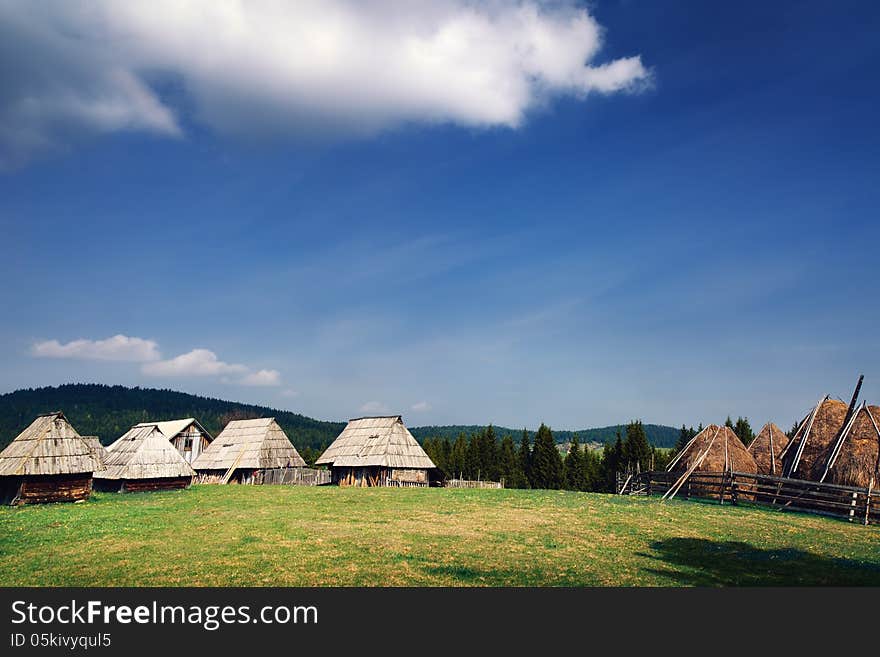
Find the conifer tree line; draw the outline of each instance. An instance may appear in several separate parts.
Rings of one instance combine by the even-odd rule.
[[[601,452],[581,445],[576,434],[563,452],[557,446],[550,428],[542,423],[531,442],[528,430],[524,430],[517,441],[508,434],[499,439],[493,426],[469,435],[461,434],[453,441],[447,438],[425,438],[423,447],[428,455],[447,478],[494,481],[503,481],[506,488],[559,489],[581,491],[615,492],[617,472],[623,472],[665,468],[669,457],[668,450],[658,450],[649,444],[641,421],[635,421],[626,426],[625,436],[618,435],[614,444],[606,444]]]

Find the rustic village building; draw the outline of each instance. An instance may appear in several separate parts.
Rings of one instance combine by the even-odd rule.
[[[135,492],[179,489],[188,487],[192,482],[194,471],[154,423],[150,425],[136,425],[107,448],[108,455],[103,469],[95,473],[95,489],[122,492]]]
[[[86,500],[92,491],[92,474],[97,466],[91,450],[61,411],[39,416],[10,443],[0,454],[0,498],[5,503],[36,503]]]
[[[269,471],[305,467],[305,462],[274,418],[255,419],[231,421],[197,459],[193,464],[202,481],[217,483],[261,484]]]
[[[848,407],[846,403],[826,396],[812,409],[800,423],[796,432],[782,454],[783,466],[783,476],[791,478],[819,481],[822,477],[834,446],[839,437],[847,418]]]
[[[338,437],[316,461],[316,465],[327,465],[331,468],[333,482],[341,485],[362,486],[429,486],[431,473],[436,471],[435,465],[405,426],[401,416],[353,418]]]
[[[781,455],[790,440],[778,426],[771,422],[764,425],[764,426],[748,447],[748,451],[752,454],[757,466],[759,474],[775,476],[782,476],[782,464]]]
[[[138,426],[156,425],[163,434],[169,440],[188,463],[192,464],[214,439],[211,435],[194,417],[175,420],[143,423]]]
[[[836,484],[866,488],[875,490],[880,482],[880,406],[870,406],[863,403],[853,415],[834,447],[821,480]]]

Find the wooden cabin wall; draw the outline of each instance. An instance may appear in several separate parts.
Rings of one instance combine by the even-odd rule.
[[[92,489],[92,473],[78,473],[54,475],[43,475],[21,476],[17,502],[25,504],[56,502],[72,502],[89,499]]]
[[[177,477],[173,478],[158,478],[134,480],[123,480],[121,490],[125,492],[146,492],[168,490],[176,490],[188,488],[192,482],[192,477]]]

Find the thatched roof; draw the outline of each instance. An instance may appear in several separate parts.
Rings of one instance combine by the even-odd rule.
[[[848,409],[847,403],[825,396],[803,420],[782,455],[784,476],[801,479],[818,480],[823,476],[825,468],[839,434],[843,427]]]
[[[710,424],[693,438],[682,451],[670,464],[667,469],[674,472],[689,470],[694,464],[699,462],[695,469],[696,472],[730,472],[757,473],[757,467],[755,460],[737,436],[729,427]]]
[[[771,422],[765,425],[750,444],[747,450],[752,454],[758,469],[758,473],[775,476],[782,476],[782,462],[780,457],[789,441],[788,437],[778,426]]]
[[[94,474],[95,479],[131,480],[165,478],[191,477],[195,474],[193,470],[156,425],[139,426],[132,428],[107,448],[108,454],[104,469]]]
[[[394,468],[421,469],[431,469],[436,467],[422,448],[404,425],[401,416],[353,418],[337,438],[319,458],[315,463],[341,467],[367,467],[374,466]]]
[[[878,486],[880,482],[880,407],[867,405],[863,403],[848,423],[829,460],[827,472],[822,480],[837,484],[861,487]]]
[[[273,418],[230,421],[223,430],[198,457],[192,465],[197,470],[227,470],[231,467],[249,469],[261,469],[295,467],[302,467],[306,464],[285,433]]]
[[[88,447],[92,455],[96,462],[96,470],[102,469],[108,455],[107,449],[102,444],[97,436],[82,436],[81,438]]]
[[[41,475],[51,475],[94,472],[97,466],[90,449],[61,411],[39,416],[0,453],[0,476]]]
[[[175,420],[142,423],[135,426],[143,426],[154,425],[158,427],[168,440],[173,440],[179,434],[190,426],[194,424],[198,430],[206,436],[210,442],[213,438],[211,435],[195,418],[184,418]]]

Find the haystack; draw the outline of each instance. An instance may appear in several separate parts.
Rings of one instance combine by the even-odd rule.
[[[824,474],[826,465],[846,419],[848,408],[847,403],[827,397],[821,399],[800,424],[795,434],[782,454],[783,466],[783,476],[804,480],[819,481]]]
[[[710,424],[694,437],[670,464],[666,470],[673,472],[684,472],[693,468],[693,472],[730,472],[757,473],[757,466],[753,457],[733,431],[729,427]]]
[[[193,466],[203,480],[216,483],[261,483],[266,470],[305,467],[305,463],[283,430],[272,417],[256,419],[231,421],[195,461]]]
[[[132,428],[108,447],[108,455],[103,469],[94,474],[96,489],[124,492],[133,492],[180,489],[188,487],[192,482],[194,471],[154,423],[153,425],[139,425]]]
[[[430,474],[437,468],[403,423],[402,416],[392,416],[353,418],[338,437],[316,461],[316,465],[328,465],[331,469],[332,481],[341,485],[364,486],[427,486],[430,482]]]
[[[0,453],[0,499],[5,503],[37,503],[85,500],[89,497],[92,487],[92,474],[97,465],[90,449],[61,411],[39,416]]]
[[[850,420],[832,452],[823,481],[843,485],[875,489],[880,483],[880,407],[863,403]]]
[[[106,448],[102,444],[97,436],[81,436],[82,439],[88,447],[92,455],[96,462],[96,470],[102,469],[108,455]]]
[[[138,426],[156,425],[163,434],[169,440],[188,463],[193,463],[214,439],[211,435],[194,417],[175,420],[143,423]]]
[[[764,425],[764,426],[748,447],[748,451],[753,457],[757,466],[757,472],[764,475],[781,476],[782,472],[782,462],[780,457],[789,441],[788,437],[778,426],[771,422]]]

